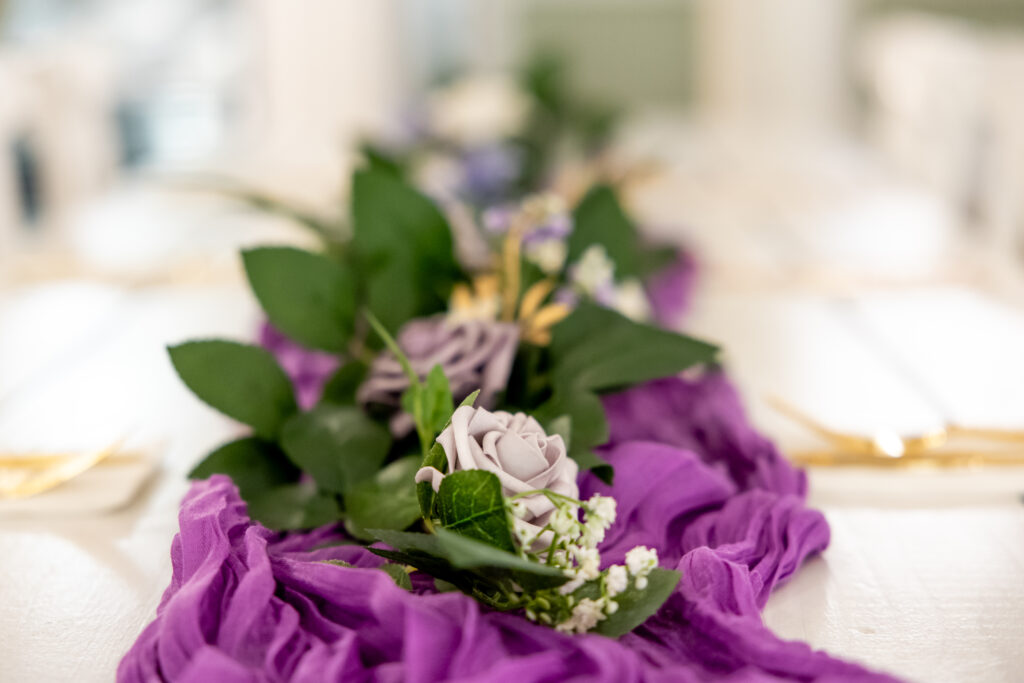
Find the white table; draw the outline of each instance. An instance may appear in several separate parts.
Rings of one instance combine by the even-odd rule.
[[[0,295],[0,434],[26,447],[34,437],[42,447],[96,421],[130,430],[159,453],[162,468],[131,505],[111,513],[60,518],[35,516],[0,520],[0,680],[108,681],[120,658],[152,615],[170,576],[169,550],[188,468],[211,447],[239,430],[196,401],[173,375],[163,345],[198,335],[251,336],[257,317],[253,302],[240,286],[129,290],[71,282],[39,286]],[[812,503],[824,511],[832,527],[833,543],[823,556],[811,561],[770,600],[764,619],[778,634],[918,681],[1013,681],[1024,643],[1024,511],[1018,497],[1024,489],[1024,472],[931,475],[812,471]],[[805,439],[762,405],[758,398],[769,390],[798,403],[812,396],[824,419],[846,418],[851,429],[885,416],[909,431],[926,425],[935,415],[835,320],[834,301],[784,294],[743,295],[704,292],[692,321],[696,330],[726,344],[729,361],[759,423],[788,446]],[[944,369],[961,387],[948,396],[963,414],[992,415],[1007,423],[1024,410],[1024,400],[1012,400],[1024,362],[990,346],[982,355],[959,356]],[[1021,316],[966,291],[939,290],[864,301],[869,319],[903,320],[908,305],[931,316],[930,306],[954,306],[958,323],[995,325],[1007,347],[1022,348]],[[924,370],[951,352],[926,343],[932,354],[909,354]],[[903,322],[927,343],[933,336],[924,316]],[[974,403],[995,387],[999,401],[988,407]],[[963,328],[954,340],[963,346],[973,343]],[[909,344],[904,330],[890,329],[899,344]],[[1001,367],[1004,372],[975,381],[975,375]]]

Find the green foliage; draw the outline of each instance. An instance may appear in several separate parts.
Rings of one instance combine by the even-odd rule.
[[[695,365],[712,362],[717,355],[717,347],[690,337],[633,321],[614,311],[589,303],[584,303],[554,328],[550,351],[553,367],[553,383],[557,390],[564,387],[600,392],[618,389],[630,385],[673,375]]]
[[[599,623],[594,631],[609,637],[616,638],[629,632],[642,624],[662,606],[672,593],[681,578],[679,571],[654,568],[648,576],[648,586],[643,590],[638,590],[633,583],[622,593],[615,598],[619,605],[618,610]],[[592,597],[578,592],[575,597]]]
[[[213,451],[188,474],[191,479],[205,479],[214,474],[224,474],[230,476],[243,498],[248,499],[278,486],[296,481],[300,472],[288,459],[276,444],[256,437],[247,437],[224,444]]]
[[[330,404],[348,406],[356,406],[356,394],[368,371],[368,366],[361,361],[351,360],[346,362],[327,380],[322,391],[320,402]]]
[[[620,280],[641,275],[643,261],[636,229],[621,207],[613,190],[609,186],[599,185],[591,189],[573,212],[573,230],[568,239],[568,262],[575,262],[588,247],[596,244],[603,246],[615,265],[616,278]]]
[[[356,284],[351,270],[343,267],[328,257],[289,247],[266,247],[243,251],[243,262],[252,289],[272,324],[293,340],[309,348],[335,352],[343,351],[352,334],[356,307]]]
[[[368,527],[396,530],[404,530],[420,519],[420,511],[414,478],[422,460],[419,456],[413,455],[398,459],[382,469],[372,478],[357,485],[345,494],[345,507],[348,520],[361,537],[368,537],[364,530]]]
[[[312,528],[336,521],[341,514],[336,498],[320,491],[310,482],[301,482],[268,489],[247,499],[250,515],[269,528],[279,530],[295,530]]]
[[[354,227],[353,244],[362,276],[366,304],[380,319],[388,330],[394,332],[410,318],[430,314],[444,309],[453,283],[462,276],[454,256],[452,237],[447,221],[432,202],[389,172],[378,168],[360,171],[355,174],[352,193],[352,206]]]
[[[506,512],[501,484],[496,475],[484,470],[465,470],[448,474],[441,482],[437,495],[437,510],[440,521],[445,529],[483,542],[500,549],[511,552],[515,550],[510,530],[510,521]]]
[[[186,342],[168,349],[174,367],[185,384],[204,402],[228,416],[252,426],[257,436],[274,440],[283,424],[297,409],[291,383],[270,352],[258,347],[220,340]]]
[[[380,566],[380,570],[382,570],[392,578],[396,585],[408,591],[412,591],[412,586],[410,577],[404,566],[392,563],[386,563]]]
[[[417,491],[417,496],[423,518],[429,520],[434,519],[434,506],[436,495],[430,482],[420,482],[416,485]],[[446,454],[440,443],[435,442],[422,459],[421,467],[433,467],[443,473],[447,473],[448,463]]]
[[[391,442],[390,436],[385,428],[370,419],[359,408],[322,404],[307,412],[296,415],[287,422],[282,430],[281,443],[285,452],[294,463],[312,476],[321,489],[334,493],[345,493],[357,484],[374,476],[386,458]]]

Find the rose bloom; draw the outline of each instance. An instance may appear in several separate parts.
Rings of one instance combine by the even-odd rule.
[[[481,320],[455,321],[442,316],[410,320],[400,331],[396,341],[408,358],[413,369],[423,379],[434,365],[440,365],[448,380],[454,400],[460,401],[478,388],[482,391],[476,402],[485,407],[493,406],[497,394],[505,389],[518,345],[519,328],[515,324]],[[367,377],[356,396],[362,404],[376,404],[398,409],[403,391],[409,388],[409,380],[397,358],[389,352],[383,352],[373,361]],[[397,436],[408,434],[414,426],[411,415],[399,411],[391,420],[391,432]]]
[[[444,449],[448,463],[447,473],[466,470],[481,469],[493,472],[500,480],[505,497],[544,488],[572,498],[578,498],[579,493],[577,484],[578,466],[567,454],[565,443],[560,435],[547,435],[536,419],[523,413],[511,413],[464,406],[455,411],[450,425],[438,436],[437,441]],[[538,494],[520,499],[527,509],[523,519],[516,519],[516,525],[530,530],[535,537],[547,523],[556,507],[546,496]],[[416,482],[429,481],[436,492],[445,475],[433,467],[423,467],[417,473]]]

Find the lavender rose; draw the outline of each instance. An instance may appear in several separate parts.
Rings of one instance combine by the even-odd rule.
[[[567,454],[564,441],[560,435],[548,435],[534,418],[523,413],[511,413],[464,406],[454,412],[451,423],[436,439],[447,453],[448,473],[473,469],[483,469],[494,473],[501,482],[504,495],[509,496],[543,488],[576,499],[579,493],[577,484],[578,466]],[[526,508],[525,517],[516,520],[517,529],[525,527],[535,538],[557,508],[544,494],[521,498]],[[429,481],[436,491],[445,475],[433,467],[423,467],[417,473],[416,482]]]
[[[424,378],[434,365],[440,365],[449,381],[453,396],[458,402],[477,389],[481,391],[476,404],[486,407],[493,406],[496,395],[506,387],[518,343],[518,328],[515,324],[480,320],[453,321],[443,316],[411,320],[400,331],[396,341],[408,358],[415,372]],[[367,378],[356,396],[362,404],[378,404],[394,408],[399,408],[401,395],[409,387],[409,380],[394,354],[386,352],[379,355],[372,364]],[[400,437],[413,429],[412,417],[399,411],[391,420],[391,431]]]

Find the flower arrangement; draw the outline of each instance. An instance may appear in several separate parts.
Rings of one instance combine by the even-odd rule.
[[[256,248],[242,254],[248,280],[276,333],[317,353],[317,366],[332,370],[318,397],[302,395],[300,408],[285,368],[264,348],[221,340],[191,341],[169,349],[176,371],[201,400],[253,428],[253,434],[217,448],[196,467],[191,476],[230,475],[256,518],[271,529],[294,530],[341,522],[348,534],[391,562],[383,567],[404,583],[406,571],[429,574],[438,590],[461,590],[491,608],[515,612],[563,631],[622,635],[639,625],[663,603],[679,580],[679,573],[657,567],[657,553],[640,545],[627,553],[624,563],[602,567],[598,546],[615,520],[615,499],[600,494],[581,501],[576,475],[586,469],[611,483],[614,471],[595,451],[609,436],[600,395],[714,361],[715,346],[652,325],[641,279],[658,253],[643,246],[610,187],[595,188],[571,213],[556,195],[531,196],[482,214],[478,231],[489,250],[488,267],[472,272],[455,257],[455,240],[446,218],[431,200],[385,169],[371,168],[355,173],[352,192],[352,238],[320,254],[287,247]],[[292,362],[278,340],[278,357]]]

